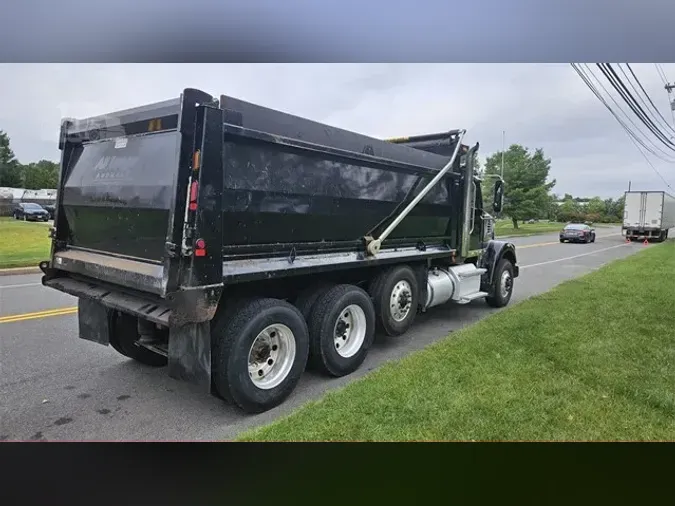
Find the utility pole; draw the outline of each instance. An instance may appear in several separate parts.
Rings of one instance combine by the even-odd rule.
[[[505,140],[505,129],[502,133],[502,144],[501,163],[501,177],[503,181],[504,173],[504,160]]]
[[[631,189],[631,182],[629,179],[628,186],[628,190],[630,193]]]
[[[674,88],[675,90],[675,85],[668,83],[666,85],[665,83],[665,88],[668,94],[670,105],[671,111],[671,115],[673,119],[674,127],[675,125],[675,99],[671,99],[671,95]]]

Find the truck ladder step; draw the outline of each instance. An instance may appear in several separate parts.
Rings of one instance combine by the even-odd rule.
[[[487,297],[489,294],[486,292],[479,291],[481,292],[476,292],[463,297],[456,302],[459,304],[465,304],[477,299]]]

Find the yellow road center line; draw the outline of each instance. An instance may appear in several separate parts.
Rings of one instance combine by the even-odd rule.
[[[28,313],[11,315],[0,317],[0,324],[5,323],[10,323],[53,316],[59,316],[77,313],[77,307],[66,307],[55,309]]]
[[[541,243],[526,245],[516,245],[516,251],[527,248],[537,247],[549,245],[560,244],[558,240],[554,242]]]

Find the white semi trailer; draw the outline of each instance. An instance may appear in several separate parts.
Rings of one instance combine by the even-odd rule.
[[[675,197],[663,191],[626,191],[625,196],[625,202],[622,232],[630,240],[645,240],[654,239],[660,241],[667,239],[669,229],[675,228]]]

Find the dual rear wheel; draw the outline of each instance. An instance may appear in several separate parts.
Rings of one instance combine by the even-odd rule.
[[[214,386],[220,395],[250,413],[264,412],[282,403],[296,387],[305,367],[330,376],[339,377],[353,373],[362,365],[374,340],[376,329],[394,337],[405,332],[414,321],[419,297],[418,282],[412,269],[404,266],[385,270],[373,280],[367,291],[355,285],[322,283],[301,293],[292,305],[285,301],[270,298],[241,301],[225,312],[214,324],[212,365]]]
[[[361,289],[353,285],[319,286],[301,309],[282,300],[268,298],[243,301],[224,314],[222,320],[214,326],[214,345],[212,357],[212,376],[217,392],[224,398],[236,404],[247,412],[256,413],[268,410],[282,403],[296,387],[307,364],[330,376],[342,376],[353,372],[362,364],[373,341],[375,325],[374,307],[368,295]]]

